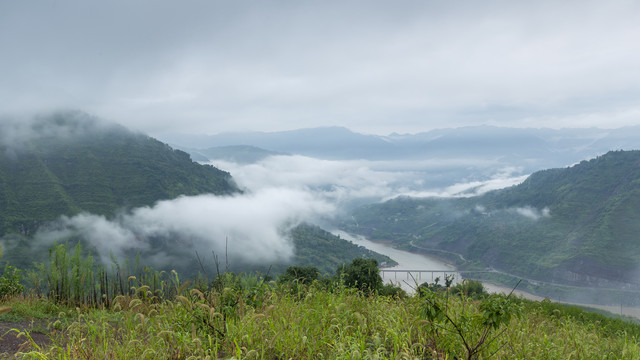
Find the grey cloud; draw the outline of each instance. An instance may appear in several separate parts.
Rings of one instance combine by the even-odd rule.
[[[61,241],[72,236],[78,236],[92,245],[97,251],[102,261],[108,263],[112,255],[117,258],[137,252],[151,251],[156,261],[163,259],[181,263],[186,252],[211,253],[224,254],[228,250],[230,263],[270,264],[287,262],[293,254],[293,245],[287,237],[287,230],[304,221],[310,221],[333,211],[333,207],[309,194],[287,189],[266,189],[258,192],[230,197],[218,197],[211,195],[204,195],[161,201],[151,207],[137,208],[109,219],[102,216],[83,213],[72,217],[64,217],[40,229],[35,236],[39,244],[50,244],[54,241]],[[169,252],[158,253],[151,244],[154,238],[171,244]]]
[[[430,189],[414,191],[410,191],[394,195],[393,197],[400,196],[423,197],[471,197],[481,195],[490,191],[517,185],[523,182],[530,175],[515,175],[518,171],[512,172],[504,169],[491,177],[492,178],[472,181],[459,182],[448,186],[442,189]]]
[[[96,248],[103,261],[109,262],[111,253],[117,257],[139,251],[146,252],[157,261],[182,261],[186,251],[196,250],[204,254],[214,251],[218,254],[225,253],[227,242],[231,263],[269,264],[287,262],[296,251],[287,235],[287,230],[301,222],[322,223],[332,220],[343,211],[364,202],[379,201],[399,195],[467,196],[514,183],[522,180],[512,175],[519,169],[502,169],[492,178],[482,181],[455,185],[445,189],[428,190],[420,180],[428,169],[445,165],[435,160],[421,162],[417,166],[423,171],[411,172],[411,163],[362,161],[330,161],[298,156],[272,156],[258,163],[241,165],[227,162],[213,162],[230,171],[239,185],[245,188],[245,194],[226,197],[203,195],[161,201],[150,207],[137,208],[117,215],[112,219],[90,214],[82,214],[72,217],[63,217],[49,226],[41,229],[36,236],[44,244],[74,236],[81,236]],[[175,250],[159,253],[152,244],[155,238],[170,242]],[[470,164],[473,160],[457,159],[447,166]]]
[[[0,145],[9,148],[9,150],[15,150],[23,147],[26,142],[33,141],[46,137],[54,137],[62,139],[81,138],[86,135],[92,133],[102,133],[108,130],[122,129],[120,126],[89,115],[79,111],[67,110],[44,114],[15,116],[0,116]]]
[[[271,156],[256,164],[242,165],[217,161],[211,163],[227,169],[233,173],[236,180],[240,185],[250,189],[279,188],[288,188],[313,193],[333,202],[339,203],[357,198],[381,197],[393,190],[394,183],[400,180],[408,172],[392,172],[375,168],[376,162],[360,161],[340,161],[324,160],[301,156]]]
[[[283,3],[269,2],[191,1],[176,3],[166,1],[46,2],[3,2],[0,6],[0,68],[5,69],[0,95],[5,111],[62,107],[82,108],[148,132],[172,130],[209,133],[245,129],[269,131],[323,125],[343,125],[365,133],[418,132],[434,128],[486,123],[514,126],[588,126],[608,118],[616,118],[616,127],[637,122],[640,75],[636,70],[640,51],[631,45],[640,30],[640,5],[634,2],[567,1],[512,2],[504,1],[443,3],[410,1],[399,4],[377,1]]]
[[[546,207],[540,210],[529,206],[525,206],[527,207],[522,207],[511,209],[511,211],[514,211],[520,215],[527,218],[534,220],[538,220],[544,217],[551,217],[550,208]]]
[[[72,217],[62,216],[59,221],[50,224],[40,229],[34,236],[37,244],[44,245],[49,245],[56,241],[61,241],[72,236],[80,236],[90,244],[95,247],[102,261],[106,263],[110,261],[111,254],[120,260],[129,251],[139,251],[148,249],[148,244],[138,238],[134,232],[116,221],[111,221],[102,216],[86,213],[82,213]]]
[[[220,252],[224,247],[227,238],[229,242],[229,250],[231,255],[246,262],[262,264],[277,260],[287,260],[293,253],[293,246],[285,236],[287,228],[303,221],[311,221],[315,216],[331,211],[331,206],[301,192],[283,189],[270,189],[250,194],[222,198],[206,195],[195,197],[185,197],[170,201],[160,202],[152,208],[138,208],[126,220],[127,225],[141,233],[153,235],[164,235],[168,232],[185,235],[197,242],[196,247],[201,248],[211,247]]]
[[[518,184],[525,180],[528,175],[522,175],[522,169],[517,167],[501,167],[498,161],[458,158],[442,160],[434,159],[427,159],[420,161],[377,161],[357,160],[339,161],[319,159],[297,156],[272,156],[253,164],[243,165],[214,159],[210,164],[230,171],[239,185],[252,190],[275,188],[287,188],[311,193],[328,202],[336,205],[338,209],[367,201],[381,201],[401,196],[424,197],[467,197],[479,195],[490,191]],[[457,177],[458,171],[432,182],[430,177],[441,176],[442,171],[465,169],[465,176],[475,173],[476,180],[463,180]],[[446,186],[439,185],[446,182]]]

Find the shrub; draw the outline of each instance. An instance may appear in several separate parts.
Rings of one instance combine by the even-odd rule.
[[[347,287],[356,288],[365,292],[372,292],[377,291],[382,288],[383,282],[379,273],[377,260],[373,259],[369,259],[355,258],[350,265],[344,265],[338,268],[336,272],[336,275],[341,278],[344,283]]]
[[[6,299],[18,295],[24,291],[24,285],[21,284],[21,280],[20,276],[21,270],[7,264],[5,267],[3,274],[0,278],[0,299]]]

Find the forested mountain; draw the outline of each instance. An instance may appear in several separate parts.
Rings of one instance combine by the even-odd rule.
[[[296,154],[327,159],[357,159],[382,158],[395,155],[395,145],[378,136],[358,134],[342,127],[322,127],[269,133],[261,132],[235,132],[212,135],[163,134],[158,137],[178,146],[188,146],[192,148],[206,149],[213,147],[248,145],[277,152]]]
[[[525,167],[525,171],[566,165],[601,154],[611,150],[630,150],[640,148],[640,126],[611,129],[590,128],[582,129],[509,128],[490,126],[472,126],[457,128],[438,129],[416,134],[391,134],[387,136],[361,134],[342,127],[312,128],[278,132],[251,132],[223,133],[215,135],[162,134],[158,137],[177,146],[202,149],[236,145],[248,145],[274,151],[328,159],[409,160],[471,158],[491,159],[502,164]]]
[[[151,205],[158,200],[175,198],[180,195],[192,195],[204,193],[229,194],[238,191],[229,173],[211,166],[194,163],[186,152],[173,149],[167,145],[148,136],[130,131],[118,125],[106,123],[82,113],[63,112],[27,121],[5,121],[2,125],[2,134],[0,138],[0,234],[11,232],[30,233],[42,222],[56,219],[61,215],[72,215],[84,211],[95,214],[110,215],[118,208]]]
[[[398,264],[390,258],[354,244],[330,233],[318,227],[307,224],[303,224],[291,230],[291,237],[296,248],[295,258],[293,260],[293,264],[301,266],[313,266],[318,268],[322,274],[333,273],[338,266],[349,263],[355,258],[375,258],[381,266],[390,266]]]
[[[398,198],[379,204],[364,206],[354,212],[353,219],[343,225],[347,230],[367,235],[374,240],[386,240],[407,248],[439,249],[459,253],[467,260],[466,267],[482,268],[488,266],[527,278],[571,284],[608,285],[624,283],[636,284],[640,258],[640,151],[616,151],[573,166],[536,172],[519,185],[470,198]]]
[[[558,129],[512,128],[489,126],[471,126],[458,128],[437,129],[415,134],[391,134],[386,136],[361,134],[342,127],[312,128],[278,132],[244,132],[201,135],[160,134],[159,138],[192,154],[193,158],[202,161],[217,159],[258,161],[261,157],[246,158],[244,146],[251,146],[272,151],[327,160],[367,160],[368,166],[403,173],[408,182],[402,186],[414,191],[439,191],[460,183],[491,181],[500,178],[525,176],[540,170],[565,166],[598,156],[612,150],[635,150],[640,148],[640,126],[631,126],[617,129],[585,128]],[[225,153],[216,152],[207,154],[205,149],[225,147]],[[243,145],[237,149],[228,146]]]
[[[5,253],[1,260],[25,268],[47,260],[47,248],[55,241],[83,244],[85,250],[104,261],[110,258],[121,263],[140,254],[143,262],[165,270],[176,269],[187,275],[213,264],[210,260],[201,266],[196,259],[196,251],[212,254],[213,246],[199,240],[186,225],[179,229],[163,222],[180,214],[169,213],[166,218],[159,217],[142,224],[133,224],[143,218],[133,216],[144,208],[150,211],[163,200],[174,199],[182,195],[212,194],[217,195],[241,195],[229,173],[211,166],[194,163],[186,152],[176,150],[153,138],[78,112],[62,112],[33,119],[3,119],[0,123],[0,248]],[[271,261],[260,264],[237,261],[230,265],[234,271],[272,270],[277,273],[290,265],[317,266],[322,272],[330,272],[357,257],[373,257],[382,262],[392,263],[388,258],[359,247],[314,226],[300,225],[281,235],[294,245],[294,253],[286,263]],[[224,221],[207,214],[200,204],[179,208],[183,211],[198,213],[210,223],[224,225]],[[42,229],[53,237],[43,244],[37,235]],[[261,155],[260,149],[247,148],[248,156]],[[205,241],[214,238],[215,234],[204,234]],[[232,237],[229,247],[238,251]],[[163,228],[159,232],[149,228]],[[258,244],[261,239],[250,239]],[[78,232],[78,226],[85,230]]]

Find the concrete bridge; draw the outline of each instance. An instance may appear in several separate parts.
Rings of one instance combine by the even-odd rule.
[[[441,270],[415,269],[406,269],[402,270],[381,268],[379,271],[382,278],[384,280],[398,279],[398,274],[400,274],[400,278],[402,279],[406,277],[406,280],[423,280],[423,273],[425,277],[423,281],[435,281],[436,277],[440,276],[440,281],[444,284],[445,277],[452,274],[456,275],[487,273],[495,272],[494,270],[476,271]]]

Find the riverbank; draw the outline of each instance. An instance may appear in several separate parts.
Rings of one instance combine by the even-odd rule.
[[[334,230],[333,233],[358,245],[388,256],[399,264],[395,266],[385,268],[382,272],[384,282],[401,286],[406,292],[413,293],[417,285],[425,281],[430,282],[434,281],[436,277],[440,277],[440,284],[444,283],[444,274],[451,274],[455,275],[454,284],[461,282],[463,278],[454,263],[449,259],[442,258],[429,254],[420,254],[394,248],[389,245],[368,240],[363,236],[352,234],[339,230]],[[557,299],[551,296],[550,300],[555,302],[602,310],[617,314],[640,319],[640,307],[624,305],[621,300],[621,305],[606,305],[588,301],[568,301],[564,299]],[[521,289],[517,289],[485,280],[481,280],[485,288],[489,293],[502,293],[509,294],[512,290],[516,296],[536,301],[543,301],[545,297]],[[410,275],[406,272],[391,272],[386,270],[431,270],[423,273],[416,272]],[[592,290],[607,291],[602,289],[582,289],[586,291]],[[598,300],[597,295],[593,295],[593,299]]]
[[[551,301],[564,304],[580,306],[580,307],[587,308],[596,309],[609,312],[613,314],[635,318],[640,320],[640,308],[636,307],[621,306],[592,304],[575,302],[568,302],[550,299]],[[484,282],[483,283],[486,290],[491,293],[501,293],[508,294],[511,290],[510,288],[500,285]],[[513,294],[534,301],[541,301],[545,299],[545,297],[540,296],[516,289]]]

